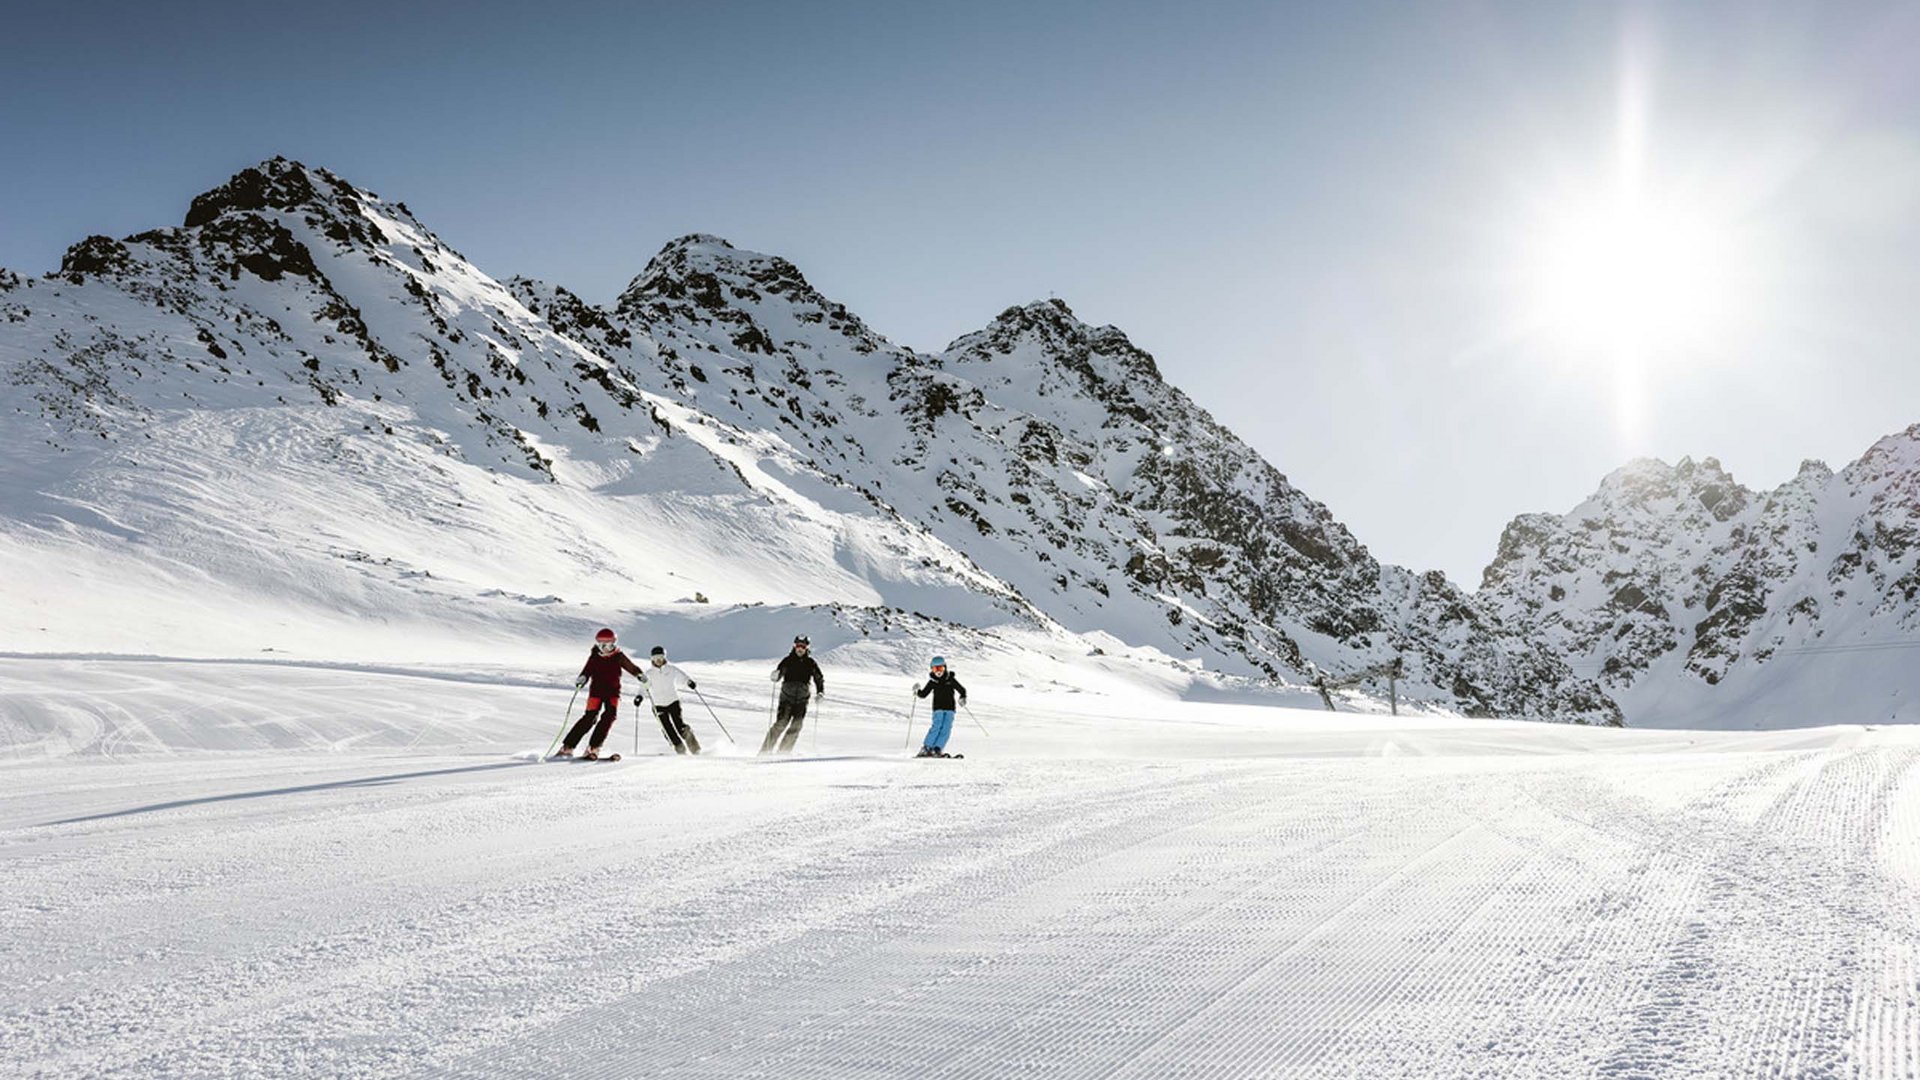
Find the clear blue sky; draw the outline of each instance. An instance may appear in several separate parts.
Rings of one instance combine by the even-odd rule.
[[[790,257],[821,287],[902,344],[934,350],[1011,304],[1057,293],[1086,320],[1117,324],[1160,358],[1164,372],[1346,521],[1379,556],[1475,583],[1507,519],[1523,510],[1568,510],[1630,455],[1715,455],[1751,486],[1784,482],[1805,456],[1848,461],[1878,436],[1920,420],[1920,15],[1914,4],[1277,3],[963,4],[32,4],[10,9],[0,41],[0,266],[43,272],[79,237],[177,223],[192,195],[273,153],[324,165],[409,207],[492,275],[532,274],[607,301],[668,238],[700,230]],[[1619,172],[1623,83],[1639,91],[1644,183],[1721,238],[1702,275],[1729,290],[1687,342],[1640,357],[1630,379],[1588,343],[1532,326],[1529,287],[1544,234]],[[1676,288],[1683,315],[1704,306]]]

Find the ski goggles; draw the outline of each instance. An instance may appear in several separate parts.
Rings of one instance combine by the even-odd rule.
[[[610,641],[604,641],[600,642],[596,642],[595,648],[602,654],[610,654],[617,649],[617,643]]]
[[[942,673],[946,671],[946,665],[933,665],[929,670],[934,673]]]

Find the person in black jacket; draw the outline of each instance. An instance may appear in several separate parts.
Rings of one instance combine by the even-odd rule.
[[[790,753],[796,744],[803,725],[810,697],[809,682],[820,697],[824,698],[824,677],[819,665],[809,654],[810,640],[805,634],[795,637],[791,652],[779,662],[772,674],[772,681],[781,684],[775,720],[768,731],[760,751],[762,755],[774,752],[777,742],[780,753]]]
[[[915,697],[924,698],[932,694],[932,722],[918,757],[948,757],[944,748],[950,736],[955,717],[956,699],[961,706],[967,701],[967,691],[948,668],[943,657],[935,656],[929,663],[930,674],[926,684],[915,687]]]
[[[640,675],[640,669],[618,648],[614,631],[604,627],[597,633],[594,647],[576,680],[576,689],[590,686],[586,711],[569,732],[557,757],[572,757],[575,748],[591,729],[592,735],[585,756],[596,760],[618,714],[622,671]]]

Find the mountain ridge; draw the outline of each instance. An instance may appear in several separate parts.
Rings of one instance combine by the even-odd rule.
[[[1727,702],[1778,699],[1780,710],[1838,708],[1842,715],[1917,720],[1910,692],[1920,688],[1898,660],[1900,643],[1920,637],[1920,423],[1880,439],[1838,473],[1821,461],[1805,460],[1794,477],[1766,492],[1740,486],[1712,457],[1674,463],[1644,458],[1608,475],[1593,496],[1565,514],[1526,514],[1510,522],[1484,575],[1480,596],[1508,619],[1551,643],[1578,668],[1589,668],[1633,716],[1714,715]],[[1813,657],[1877,653],[1886,663],[1829,662],[1830,675],[1787,675],[1790,666],[1809,672]],[[1806,689],[1816,682],[1833,685],[1823,693]]]
[[[574,507],[597,490],[624,534],[583,573],[651,608],[672,585],[610,563],[620,551],[669,552],[754,585],[727,598],[915,609],[956,624],[1017,625],[1055,640],[1110,640],[1238,677],[1294,687],[1402,660],[1405,700],[1474,713],[1617,722],[1607,697],[1445,580],[1379,563],[1337,519],[1162,377],[1158,363],[1114,327],[1088,327],[1060,300],[1016,305],[934,355],[900,347],[813,287],[793,263],[696,232],[669,242],[605,308],[532,278],[495,279],[476,269],[404,208],[321,169],[276,157],[193,199],[182,225],[74,245],[60,271],[2,292],[13,413],[34,412],[52,443],[98,438],[130,455],[136,439],[191,437],[270,478],[298,475],[343,501],[429,500],[422,462],[461,492],[437,533],[423,519],[406,539],[415,562],[439,568],[438,620],[480,608],[489,589],[536,597],[557,587],[539,552],[515,550],[513,536],[592,531],[586,523],[526,519],[527,507]],[[303,574],[342,589],[335,567],[314,571],[325,546],[239,521],[221,551],[251,567],[261,545],[284,544]],[[142,502],[130,456],[102,512],[142,506],[185,536],[196,510],[187,492],[161,510]],[[447,527],[488,537],[493,549],[438,563]],[[351,551],[375,551],[376,541],[314,510],[304,529],[353,533]],[[269,433],[276,422],[302,428],[298,460],[282,459]],[[770,534],[742,537],[727,516],[749,510]],[[240,495],[208,487],[198,497],[238,505]],[[100,480],[82,470],[41,491]],[[359,471],[328,479],[327,454]],[[503,503],[475,520],[468,504]]]
[[[1469,620],[1468,636],[1490,629],[1450,583],[1395,570],[1394,590],[1411,609],[1389,618],[1370,600],[1356,616],[1354,599],[1377,585],[1380,567],[1343,526],[1162,378],[1157,363],[1116,328],[1087,326],[1058,298],[1009,307],[987,325],[932,356],[894,345],[811,288],[792,263],[699,234],[673,242],[613,307],[585,315],[571,293],[523,279],[516,285],[535,308],[563,309],[568,329],[619,355],[608,327],[625,329],[623,367],[657,364],[660,389],[681,393],[743,426],[791,428],[832,475],[874,475],[869,492],[923,522],[1072,628],[1110,627],[1124,603],[1116,587],[1134,592],[1123,638],[1153,637],[1155,622],[1198,628],[1157,635],[1158,647],[1194,651],[1253,634],[1264,638],[1242,655],[1269,678],[1284,665],[1299,674],[1354,666],[1361,649],[1369,666],[1405,650],[1386,641],[1389,620],[1417,638],[1444,632],[1441,623]],[[1338,566],[1350,579],[1344,595],[1322,597],[1303,630],[1323,640],[1303,653],[1297,634],[1271,625],[1285,603],[1312,590],[1274,577],[1260,584],[1257,604],[1220,612],[1206,595],[1205,577],[1225,559],[1219,529],[1238,530],[1228,548],[1257,537],[1255,559],[1285,552],[1298,578],[1313,579],[1308,562]],[[1218,504],[1266,500],[1272,505],[1210,523],[1189,514],[1178,543],[1164,546],[1148,517],[1210,498]],[[1492,709],[1516,684],[1481,689],[1454,670],[1445,685],[1473,708]],[[915,502],[888,469],[928,474],[944,497]],[[1206,442],[1207,466],[1159,464],[1145,446],[1169,457],[1196,438]],[[1146,479],[1145,490],[1111,498],[1083,497],[1117,479]],[[688,358],[730,348],[748,363],[711,370]],[[1094,552],[1087,539],[1132,536],[1140,550]],[[831,432],[849,427],[883,426],[881,434],[840,441]],[[1448,667],[1442,649],[1429,649],[1415,659],[1422,666]],[[1094,476],[1097,460],[1125,462],[1111,477]],[[1544,677],[1551,659],[1532,657],[1529,678]],[[879,461],[867,447],[898,446],[905,452]],[[1179,428],[1164,438],[1154,427],[1160,412]],[[836,357],[821,350],[837,336],[848,348]],[[824,342],[801,331],[808,324],[830,330]],[[1070,519],[1092,527],[1066,531],[1059,523]],[[1097,431],[1113,438],[1067,438]],[[944,453],[947,468],[927,467]]]

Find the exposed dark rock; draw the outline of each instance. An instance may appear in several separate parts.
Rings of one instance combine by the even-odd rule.
[[[105,236],[95,234],[70,247],[63,257],[59,274],[76,284],[83,283],[86,275],[99,275],[123,272],[131,268],[131,255],[124,243]]]
[[[244,169],[220,186],[194,198],[183,223],[189,228],[205,225],[228,211],[291,210],[317,202],[318,194],[305,167],[281,157],[276,157],[260,166]]]
[[[316,281],[320,276],[309,250],[280,223],[255,217],[234,217],[216,220],[204,228],[200,235],[202,245],[212,252],[224,248],[224,254],[236,265],[267,281],[276,281],[288,274]]]

